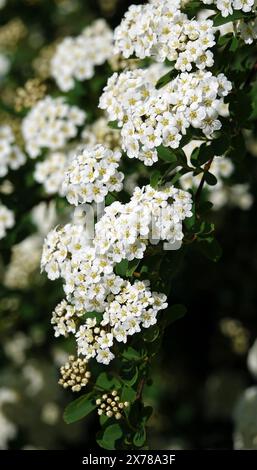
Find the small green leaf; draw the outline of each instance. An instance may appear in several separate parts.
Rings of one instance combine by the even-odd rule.
[[[213,186],[217,184],[217,178],[212,173],[208,172],[206,172],[205,175],[205,180],[207,184]]]
[[[237,37],[235,36],[233,36],[233,38],[231,42],[230,48],[228,49],[232,52],[235,52],[237,50],[239,43],[239,41]]]
[[[169,148],[162,145],[161,144],[158,148],[157,146],[158,157],[164,161],[169,162],[174,164],[178,163],[177,160],[177,156],[173,150]]]
[[[131,387],[125,386],[122,389],[121,398],[122,402],[127,401],[130,403],[133,403],[135,401],[136,397],[136,391]]]
[[[223,135],[212,141],[211,146],[211,147],[213,151],[213,155],[217,156],[221,156],[225,154],[229,147],[230,143],[230,137],[226,134],[224,133]]]
[[[176,304],[165,310],[163,315],[165,326],[167,326],[184,317],[187,311],[187,309],[184,305],[180,304]]]
[[[132,387],[136,382],[138,378],[138,369],[135,365],[131,365],[133,366],[129,368],[123,370],[122,375],[122,382],[128,386],[129,388],[130,386]]]
[[[160,78],[156,84],[156,88],[159,89],[165,86],[166,85],[175,78],[178,74],[179,73],[178,70],[174,69],[173,69],[166,74]]]
[[[126,272],[126,277],[132,277],[135,271],[140,263],[141,260],[139,259],[135,259],[131,261],[129,261],[128,266],[128,268]]]
[[[121,438],[123,433],[120,424],[116,423],[118,424],[113,424],[108,426],[99,433],[99,437],[97,437],[97,442],[99,445],[101,447],[108,450],[115,450],[116,441],[120,439]]]
[[[87,312],[80,318],[83,318],[83,320],[89,318],[93,318],[91,319],[95,318],[97,322],[98,325],[101,321],[103,317],[103,314],[99,312],[93,311],[91,312]]]
[[[95,398],[93,398],[93,394],[91,393],[87,393],[89,394],[84,395],[73,401],[66,407],[63,417],[64,417],[64,421],[68,424],[70,424],[79,420],[89,415],[96,407]]]
[[[157,187],[161,177],[161,175],[160,171],[156,170],[152,173],[152,174],[150,178],[150,185],[154,188],[156,188]]]
[[[223,25],[227,23],[236,21],[246,17],[245,13],[244,13],[241,11],[234,11],[234,13],[225,17],[223,17],[221,13],[217,13],[214,18],[212,17],[215,28],[216,27]]]
[[[102,427],[105,426],[106,422],[108,421],[109,417],[104,414],[102,414],[101,416],[100,414],[99,420],[100,424]]]
[[[204,143],[200,146],[198,156],[198,162],[200,166],[208,162],[215,154],[213,149],[211,145],[208,145]]]
[[[123,259],[120,263],[117,264],[115,268],[116,274],[122,277],[126,277],[126,275],[128,268],[129,264],[127,259]]]
[[[128,360],[140,360],[141,358],[141,357],[140,353],[130,346],[123,351],[123,357]]]
[[[108,123],[108,127],[110,127],[112,129],[117,129],[115,130],[119,129],[118,122],[116,121],[109,121]]]
[[[157,325],[153,325],[152,327],[145,329],[147,330],[143,333],[143,337],[144,341],[148,342],[152,342],[156,340],[158,337],[160,333],[159,327]]]
[[[140,448],[144,446],[146,439],[146,432],[145,427],[142,426],[135,434],[133,438],[133,443],[135,446]]]
[[[215,262],[219,260],[222,255],[222,250],[219,244],[215,238],[210,237],[210,239],[208,239],[200,240],[197,244],[198,249],[209,259]]]
[[[142,420],[144,425],[145,425],[152,415],[153,411],[153,408],[150,406],[145,406],[143,409],[142,416]]]

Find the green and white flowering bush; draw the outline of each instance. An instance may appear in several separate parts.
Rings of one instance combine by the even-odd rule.
[[[98,445],[108,449],[147,448],[146,426],[153,410],[144,404],[144,386],[151,381],[151,366],[160,349],[166,326],[186,314],[186,307],[173,301],[172,280],[186,253],[193,248],[215,262],[221,257],[221,248],[215,237],[215,227],[212,219],[213,211],[230,204],[247,210],[253,202],[247,180],[241,183],[232,179],[247,151],[249,136],[254,135],[257,115],[256,54],[257,21],[255,0],[182,1],[178,0],[151,0],[143,5],[131,5],[114,32],[103,19],[85,27],[79,36],[64,38],[56,47],[50,61],[49,79],[51,83],[46,96],[38,100],[29,110],[25,105],[19,116],[23,144],[16,142],[14,133],[8,125],[0,125],[0,175],[5,178],[10,170],[17,170],[25,164],[30,165],[30,185],[39,184],[47,203],[53,199],[55,213],[51,220],[52,226],[43,243],[41,267],[51,281],[62,280],[64,295],[53,311],[51,321],[55,337],[73,341],[73,353],[62,366],[59,384],[82,395],[67,406],[63,418],[70,424],[96,411],[99,415],[101,428],[97,436]],[[12,256],[6,276],[6,284],[15,288],[15,278],[28,279],[39,260],[39,246],[45,231],[41,230],[41,236],[24,238],[23,244],[14,243]],[[97,72],[97,67],[107,67],[109,77],[99,85],[93,116],[87,105],[91,95],[86,93],[87,85]],[[15,204],[8,208],[8,194],[0,205],[0,239],[15,225]],[[27,266],[28,274],[19,273],[19,265],[30,256],[30,248],[35,255],[35,263]],[[0,53],[0,79],[9,71]],[[115,58],[123,64],[118,71],[110,68]],[[208,9],[208,19],[202,19],[202,11]],[[223,25],[228,25],[233,32],[223,32]]]

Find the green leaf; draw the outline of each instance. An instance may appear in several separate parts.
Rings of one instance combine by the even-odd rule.
[[[127,401],[131,403],[133,403],[135,401],[136,397],[136,391],[131,387],[125,386],[122,388],[121,399],[123,402]]]
[[[145,406],[142,413],[142,420],[144,425],[145,425],[152,415],[153,411],[153,407],[149,406]]]
[[[207,239],[198,241],[197,246],[198,248],[201,252],[203,254],[209,259],[215,262],[219,260],[222,255],[222,249],[216,239],[210,237],[210,239]]]
[[[106,205],[110,205],[114,202],[116,201],[116,197],[113,195],[114,194],[108,193],[105,199],[105,203]]]
[[[235,52],[237,49],[239,45],[239,41],[237,37],[235,36],[233,36],[233,38],[231,42],[230,48],[228,49],[232,52]]]
[[[205,180],[207,184],[213,186],[217,184],[217,178],[212,173],[208,172],[206,172],[205,175]]]
[[[105,372],[102,372],[98,377],[96,381],[96,385],[102,388],[107,391],[115,389],[117,389],[120,387],[120,383],[118,379]]]
[[[192,153],[190,158],[191,164],[195,167],[199,167],[200,165],[199,159],[199,155],[201,147],[206,145],[207,144],[202,144],[201,146],[194,149]]]
[[[128,268],[126,272],[126,277],[132,277],[134,273],[141,261],[140,259],[133,259],[135,260],[129,261],[128,266]]]
[[[150,185],[154,188],[156,188],[157,187],[161,177],[161,174],[159,170],[155,170],[152,174],[150,178]]]
[[[84,395],[73,401],[66,407],[63,417],[64,417],[64,421],[68,424],[70,424],[79,420],[89,415],[97,406],[95,402],[95,398],[93,398],[93,396],[92,392],[85,395]]]
[[[112,129],[117,129],[115,130],[119,129],[118,122],[119,121],[109,121],[108,123],[108,127],[110,127]]]
[[[233,33],[232,32],[230,33],[225,34],[227,35],[223,35],[219,36],[217,45],[222,47],[225,46],[230,42],[231,42],[231,41],[233,37]]]
[[[129,266],[128,261],[127,259],[123,259],[120,263],[117,264],[115,268],[116,274],[122,277],[126,277],[126,274]]]
[[[158,337],[160,333],[160,330],[158,326],[156,325],[154,325],[149,328],[148,327],[144,333],[143,332],[143,337],[144,341],[148,342],[152,342],[156,340]]]
[[[185,171],[181,170],[182,171],[178,171],[173,177],[171,181],[172,184],[174,185],[178,182],[182,175],[187,173],[189,171]]]
[[[140,360],[141,358],[141,357],[140,353],[130,346],[123,351],[122,355],[125,359],[130,360]]]
[[[224,133],[223,135],[212,141],[211,146],[213,153],[213,155],[218,156],[222,156],[225,154],[229,147],[230,143],[230,136]]]
[[[245,140],[241,132],[231,139],[231,146],[228,152],[227,153],[227,157],[237,161],[241,161],[245,156],[246,155],[246,151]]]
[[[214,204],[209,201],[200,201],[198,208],[198,212],[202,215],[206,214],[207,213],[212,209],[213,205]]]
[[[244,13],[241,11],[234,11],[233,14],[226,16],[228,17],[224,17],[220,14],[222,13],[217,13],[214,18],[210,18],[213,19],[214,26],[217,27],[223,25],[227,23],[236,21],[246,17],[245,13]]]
[[[87,312],[80,318],[83,318],[83,320],[89,318],[95,318],[97,321],[97,323],[98,325],[101,321],[103,317],[103,314],[99,312],[93,311],[91,312]]]
[[[187,312],[187,308],[184,305],[180,304],[175,304],[169,308],[166,310],[165,310],[163,315],[165,327],[184,317]]]
[[[208,162],[215,154],[213,149],[211,145],[210,145],[205,144],[205,143],[200,146],[198,156],[198,163],[200,166]]]
[[[131,365],[133,366],[123,370],[121,378],[123,383],[127,385],[129,388],[130,386],[132,387],[136,382],[138,378],[138,369],[135,365]]]
[[[178,70],[174,69],[173,69],[166,74],[160,78],[156,84],[156,88],[159,89],[165,86],[166,85],[175,78],[178,74],[179,73]]]
[[[135,434],[133,438],[133,443],[135,446],[140,448],[144,446],[146,439],[146,432],[145,427],[142,426]]]
[[[177,160],[177,156],[175,152],[171,149],[162,145],[161,144],[158,148],[157,146],[158,157],[164,161],[169,162],[174,164],[178,163]]]
[[[108,421],[109,417],[104,414],[103,414],[99,416],[99,420],[100,424],[102,427],[105,426],[106,422]]]
[[[99,446],[105,449],[110,450],[115,450],[116,442],[118,440],[122,437],[123,433],[120,424],[116,423],[108,426],[99,433],[99,437],[97,437],[97,442]]]
[[[245,125],[250,117],[251,117],[252,111],[252,105],[251,98],[249,94],[242,90],[237,90],[237,91],[236,95],[230,98],[229,109],[231,115],[234,119],[235,121],[239,123],[241,127]]]

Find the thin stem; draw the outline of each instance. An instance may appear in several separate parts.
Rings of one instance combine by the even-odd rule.
[[[201,195],[202,190],[204,185],[206,173],[209,171],[213,161],[214,157],[213,155],[210,160],[205,164],[202,177],[198,188],[196,192],[195,199],[196,203],[198,203]]]
[[[137,389],[136,400],[140,400],[142,399],[142,395],[145,383],[146,378],[143,376],[140,381]]]

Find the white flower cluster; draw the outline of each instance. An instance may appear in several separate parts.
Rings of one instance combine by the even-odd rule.
[[[67,336],[70,332],[75,333],[76,329],[76,325],[75,321],[76,313],[74,306],[68,304],[66,300],[62,300],[56,307],[52,315],[51,324],[54,325],[55,337],[59,337],[60,335]]]
[[[254,19],[250,21],[242,21],[244,20],[239,21],[238,29],[242,38],[246,44],[252,44],[257,38],[257,18]]]
[[[160,294],[150,291],[147,282],[138,281],[131,285],[129,281],[124,281],[120,292],[116,295],[107,297],[108,304],[99,327],[97,326],[96,319],[87,319],[85,324],[81,326],[76,334],[78,349],[78,353],[83,355],[88,359],[96,357],[97,362],[108,364],[115,357],[110,349],[113,345],[114,340],[125,343],[127,342],[127,337],[140,332],[142,327],[147,328],[156,323],[157,312],[167,307],[166,298],[165,294]],[[100,328],[108,325],[108,329]]]
[[[257,339],[256,339],[251,347],[248,352],[247,359],[247,363],[248,369],[255,379],[256,377],[257,379]]]
[[[154,0],[150,4],[142,5],[131,5],[120,25],[116,29],[114,33],[115,45],[115,53],[121,52],[126,59],[134,54],[141,59],[147,57],[154,56],[155,60],[163,62],[166,58],[171,61],[175,61],[175,68],[181,71],[192,70],[193,63],[198,68],[202,69],[213,64],[213,54],[209,49],[215,45],[215,39],[214,35],[213,24],[211,20],[206,20],[200,21],[187,19],[187,16],[180,11],[180,0],[166,0],[165,2],[158,0]]]
[[[25,154],[21,150],[15,143],[15,138],[13,134],[12,129],[7,125],[2,125],[0,128],[0,177],[4,176],[8,173],[8,169],[16,170],[25,163],[26,159]]]
[[[17,433],[17,429],[15,425],[4,415],[4,405],[7,403],[12,404],[18,401],[18,397],[13,389],[2,387],[0,389],[0,450],[6,450],[8,447],[8,441],[14,439]]]
[[[113,151],[102,145],[97,145],[89,150],[87,147],[81,148],[72,160],[69,167],[67,168],[65,178],[63,182],[62,190],[70,204],[76,205],[94,201],[97,202],[102,202],[109,191],[121,191],[124,173],[116,171],[122,154],[118,151]]]
[[[42,249],[42,240],[37,233],[26,238],[19,243],[13,246],[12,249],[11,259],[9,264],[5,272],[4,285],[12,289],[25,289],[30,286],[32,281],[35,277],[35,272],[38,268],[40,264],[41,255]]]
[[[85,127],[82,132],[81,137],[83,141],[87,147],[93,147],[98,144],[101,144],[113,150],[117,150],[121,148],[120,139],[120,131],[117,129],[113,129],[109,127],[107,118],[102,116],[95,121],[90,125]]]
[[[0,202],[0,239],[4,238],[6,234],[7,229],[9,229],[13,227],[15,222],[14,215],[13,211],[10,210]]]
[[[105,213],[96,225],[95,245],[100,253],[109,257],[114,263],[118,263],[124,258],[131,260],[136,258],[141,259],[149,242],[156,243],[161,240],[169,243],[175,250],[181,247],[183,236],[182,223],[185,218],[191,217],[192,199],[189,193],[178,189],[173,186],[169,186],[159,191],[154,189],[149,185],[142,188],[136,188],[129,203],[123,204],[116,202],[105,208]]]
[[[209,5],[213,4],[220,10],[223,17],[226,17],[233,14],[234,10],[241,10],[246,13],[250,12],[255,9],[257,3],[256,0],[202,0],[204,4]]]
[[[217,191],[213,190],[210,194],[209,200],[214,204],[214,209],[219,209],[226,205],[233,207],[238,207],[242,210],[246,210],[250,209],[254,201],[253,196],[250,192],[249,184],[245,183],[246,184],[235,184],[231,186],[223,184]]]
[[[35,105],[24,119],[22,123],[22,130],[23,136],[26,146],[26,150],[31,158],[35,158],[39,156],[43,149],[47,148],[52,150],[56,150],[62,148],[66,144],[68,140],[76,137],[78,131],[78,127],[84,123],[85,117],[85,112],[81,110],[77,107],[68,105],[63,97],[53,98],[47,96]]]
[[[251,449],[257,449],[257,416],[256,412],[257,402],[257,386],[251,386],[245,390],[239,399],[236,406],[234,414],[235,427],[234,438],[234,447],[236,450]]]
[[[103,312],[106,306],[105,298],[108,294],[118,292],[122,279],[115,276],[113,272],[113,266],[108,258],[97,254],[96,249],[90,241],[83,224],[75,223],[77,224],[68,224],[61,228],[57,228],[50,232],[47,237],[44,245],[41,263],[42,268],[47,272],[49,279],[53,280],[61,277],[65,280],[64,289],[67,296],[68,302],[75,306],[77,313],[83,310],[89,312],[94,311]]]
[[[7,57],[7,56],[1,53],[0,54],[0,80],[4,77],[6,76],[9,71],[10,67],[10,61]]]
[[[162,145],[173,148],[178,148],[182,136],[190,125],[195,128],[201,129],[206,136],[211,136],[213,132],[221,128],[221,123],[218,118],[221,105],[224,97],[228,94],[232,87],[231,83],[227,80],[224,74],[220,74],[216,77],[209,72],[199,71],[190,73],[186,72],[182,73],[158,91],[152,82],[148,82],[148,69],[123,72],[119,76],[116,72],[108,81],[100,100],[99,106],[107,111],[111,122],[116,120],[121,128],[122,146],[128,157],[141,159],[147,165],[152,165],[158,158],[156,147]]]
[[[68,163],[69,158],[68,158],[66,153],[62,151],[59,151],[48,154],[42,162],[37,162],[35,168],[34,177],[36,181],[44,185],[44,190],[49,194],[54,194],[58,193],[63,196],[63,194],[61,189]]]
[[[63,196],[62,186],[66,173],[75,153],[81,150],[81,145],[75,144],[70,144],[66,150],[66,148],[47,154],[43,161],[36,162],[34,176],[35,180],[43,185],[47,194],[55,194],[57,193]],[[82,145],[88,149],[100,144],[113,150],[118,150],[120,147],[120,130],[112,129],[108,126],[108,121],[104,116],[95,121],[92,125],[86,126],[81,133]]]
[[[105,21],[101,19],[96,21],[91,25],[83,30],[82,34],[77,37],[67,37],[59,44],[51,62],[51,73],[60,89],[65,92],[71,90],[75,85],[75,80],[81,81],[92,78],[94,74],[94,69],[96,65],[101,65],[112,55],[113,41],[113,34]]]
[[[170,186],[158,191],[147,185],[141,189],[137,187],[129,204],[114,203],[105,209],[105,214],[96,225],[95,230],[96,234],[94,239],[90,240],[83,223],[68,224],[63,227],[58,227],[49,233],[45,241],[41,263],[42,267],[52,280],[62,277],[64,281],[64,288],[67,298],[54,311],[52,320],[56,336],[72,333],[76,335],[78,346],[78,354],[83,354],[86,358],[95,357],[97,361],[106,364],[114,357],[110,349],[114,339],[126,342],[126,337],[140,331],[141,327],[147,328],[156,321],[157,312],[167,306],[165,295],[150,292],[147,282],[138,282],[132,285],[114,273],[115,265],[125,258],[129,260],[136,258],[141,259],[148,243],[147,238],[154,244],[159,240],[165,240],[172,244],[173,249],[178,249],[183,238],[182,221],[192,215],[191,209],[192,203],[190,194]],[[88,318],[76,332],[77,321],[84,313],[93,311],[103,313],[103,318],[99,329],[96,318]]]

